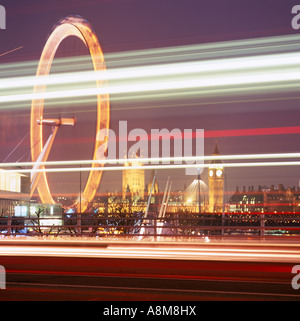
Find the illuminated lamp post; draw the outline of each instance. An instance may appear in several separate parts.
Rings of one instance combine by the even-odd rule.
[[[200,174],[200,170],[198,167],[198,178],[197,176],[198,184],[198,206],[199,214],[201,214],[201,179]]]

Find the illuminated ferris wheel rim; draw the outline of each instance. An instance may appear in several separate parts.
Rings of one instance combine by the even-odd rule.
[[[95,72],[102,71],[106,69],[103,53],[98,40],[91,26],[86,19],[79,16],[69,16],[59,21],[59,22],[54,28],[46,43],[41,56],[37,70],[36,76],[45,76],[49,75],[52,63],[58,48],[64,39],[73,36],[79,38],[87,46],[92,60],[93,66]],[[44,99],[33,99],[31,107],[30,138],[32,162],[36,162],[44,149],[43,140],[43,126],[38,126],[38,121],[43,119]],[[109,129],[110,114],[109,97],[107,94],[97,94],[97,107],[96,130],[93,154],[93,160],[97,159],[97,151],[100,145],[104,144],[106,149],[108,136],[104,142],[98,141],[96,138],[97,132],[101,129]],[[90,171],[86,185],[81,196],[81,202],[77,201],[74,205],[83,212],[87,207],[89,203],[93,200],[101,180],[102,174],[101,170],[94,169],[103,165],[95,162],[92,166],[93,170]],[[55,203],[53,199],[45,172],[42,172],[38,178],[37,189],[42,202],[50,204]],[[47,86],[43,85],[37,85],[33,88],[35,93],[44,92]],[[104,81],[96,81],[97,88],[105,85]],[[31,193],[35,192],[32,189]]]

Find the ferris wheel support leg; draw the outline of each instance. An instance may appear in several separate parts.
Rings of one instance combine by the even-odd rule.
[[[46,143],[43,148],[43,149],[34,165],[32,170],[31,173],[31,180],[30,193],[30,197],[31,197],[37,185],[42,172],[39,170],[45,167],[39,163],[44,162],[48,161],[47,160],[52,146],[59,127],[55,126]]]

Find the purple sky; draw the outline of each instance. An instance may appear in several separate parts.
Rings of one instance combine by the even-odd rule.
[[[74,0],[5,0],[0,3],[5,6],[7,11],[7,30],[0,30],[0,53],[20,46],[24,48],[3,58],[0,62],[38,60],[47,38],[56,22],[70,14],[80,14],[89,20],[99,38],[104,53],[203,43],[280,35],[294,34],[300,31],[294,31],[291,26],[291,9],[298,1],[278,0],[255,0],[251,1],[239,0],[89,0],[84,1]],[[128,120],[130,128],[140,127],[148,131],[152,128],[202,128],[206,131],[225,129],[261,128],[299,126],[299,100],[290,100],[238,103],[226,105],[217,104],[204,108],[180,106],[171,110],[167,108],[157,110],[143,109],[128,113],[120,111],[118,103],[111,104],[111,127],[117,130],[118,120]],[[299,152],[299,134],[287,135],[244,137],[218,137],[219,149],[222,154],[293,152]],[[236,186],[283,184],[292,186],[297,185],[300,177],[298,167],[285,168],[229,170],[227,176],[227,188],[232,190]],[[7,110],[0,113],[1,128],[0,137],[2,144],[0,155],[2,161],[27,132],[28,134],[30,105],[28,109],[16,112]],[[81,148],[89,150],[90,146],[76,142],[67,146],[57,143],[50,157],[52,159],[80,159],[75,151]],[[66,176],[67,187],[54,175],[49,178],[53,190],[60,192],[67,189],[72,192],[79,180],[77,176]],[[120,189],[121,173],[104,174],[99,191]],[[177,172],[171,171],[177,189],[182,188],[185,183],[189,184],[193,178],[184,175],[184,171]],[[83,117],[81,137],[89,137],[89,117]],[[212,152],[215,138],[205,139],[205,155]],[[72,133],[67,131],[57,137],[58,142],[63,139],[67,140],[72,137]],[[164,186],[168,171],[160,172],[161,185]],[[20,155],[16,155],[10,161],[16,161]],[[30,147],[26,145],[21,153]],[[24,142],[29,145],[29,139]]]
[[[208,42],[240,39],[293,33],[291,26],[291,9],[298,1],[264,0],[245,1],[241,0],[153,0],[149,1],[141,0],[42,0],[4,0],[0,2],[7,8],[7,31],[1,31],[1,50],[7,50],[20,45],[24,45],[24,49],[11,58],[20,59],[27,57],[34,59],[38,58],[45,41],[53,26],[61,18],[70,14],[79,14],[87,18],[93,26],[100,39],[104,52],[120,51],[189,44],[196,44]]]

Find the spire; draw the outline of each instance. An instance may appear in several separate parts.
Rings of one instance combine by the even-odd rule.
[[[220,156],[220,154],[218,148],[218,143],[219,142],[215,141],[214,152],[213,150],[212,156]],[[218,159],[216,160],[212,160],[211,159],[210,164],[221,164],[222,162],[222,161]]]
[[[218,143],[216,140],[214,150],[212,154],[214,156],[220,155],[218,148]]]
[[[131,198],[131,193],[129,185],[127,184],[126,190],[125,199],[130,200]]]

